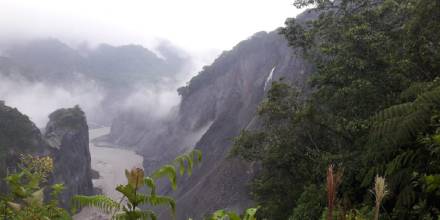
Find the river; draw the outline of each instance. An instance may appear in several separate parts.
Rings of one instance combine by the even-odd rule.
[[[90,143],[89,145],[91,157],[91,168],[99,173],[99,179],[94,179],[93,182],[94,187],[101,189],[104,195],[108,196],[118,202],[122,195],[114,189],[119,184],[126,184],[127,182],[125,175],[125,169],[130,169],[134,167],[142,167],[143,158],[134,152],[126,149],[106,147],[101,146],[97,146],[91,141],[97,138],[108,134],[110,131],[110,127],[102,127],[104,128],[93,129],[89,130],[89,135]],[[74,220],[87,220],[106,219],[106,215],[101,215],[95,210],[86,208],[78,214],[74,216]]]

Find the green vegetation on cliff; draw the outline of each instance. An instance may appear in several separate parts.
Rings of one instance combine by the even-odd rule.
[[[30,121],[28,117],[20,113],[17,109],[6,106],[4,102],[0,102],[0,177],[4,178],[8,171],[12,171],[17,168],[17,164],[19,163],[19,154],[40,154],[48,150],[48,147],[43,143],[39,129]],[[5,184],[0,180],[0,192],[5,191]]]
[[[321,14],[318,19],[304,23],[289,18],[281,31],[287,38],[291,46],[301,48],[303,53],[316,68],[310,81],[313,93],[309,96],[282,82],[273,84],[266,100],[260,107],[259,114],[264,124],[264,129],[258,132],[243,131],[236,139],[234,153],[245,159],[262,163],[262,172],[253,180],[252,189],[254,198],[261,206],[258,215],[270,219],[318,219],[331,209],[325,195],[326,190],[326,169],[331,164],[341,175],[341,179],[335,190],[336,194],[333,219],[346,219],[350,216],[371,216],[375,206],[375,196],[371,192],[376,175],[385,176],[389,193],[380,205],[380,219],[438,219],[440,215],[440,119],[440,88],[439,84],[440,68],[440,2],[425,0],[368,0],[310,1],[296,0],[296,6],[305,6],[315,3],[319,6],[309,12]]]
[[[20,158],[19,171],[8,175],[5,179],[10,193],[0,197],[0,204],[1,208],[0,217],[2,219],[27,220],[45,220],[49,219],[54,220],[69,220],[71,218],[67,211],[59,207],[58,196],[63,189],[64,188],[62,184],[55,184],[49,187],[47,185],[47,181],[53,170],[53,160],[49,157],[38,157],[27,155],[21,155]],[[44,193],[45,195],[46,188],[50,188],[50,198],[45,198]]]

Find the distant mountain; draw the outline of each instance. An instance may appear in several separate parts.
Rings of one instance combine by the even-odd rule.
[[[101,82],[108,87],[130,87],[142,83],[150,84],[157,83],[161,80],[168,77],[174,77],[181,69],[185,64],[185,60],[189,58],[185,56],[180,57],[172,50],[168,50],[164,53],[165,57],[161,58],[158,55],[147,49],[137,45],[130,45],[115,47],[106,44],[102,44],[96,49],[88,52],[86,59],[86,65],[82,67],[82,72],[84,72],[91,76],[99,82]]]
[[[35,40],[23,45],[17,45],[7,49],[5,53],[8,58],[13,62],[16,67],[16,72],[13,74],[19,74],[30,80],[37,81],[47,81],[53,83],[61,83],[72,79],[72,73],[78,71],[78,66],[80,66],[83,61],[81,56],[73,49],[56,39],[48,39],[44,40]]]
[[[156,53],[139,45],[112,46],[107,44],[103,44],[94,49],[86,48],[72,48],[56,39],[43,39],[12,46],[6,49],[0,59],[0,76],[7,77],[14,81],[27,81],[33,83],[42,83],[52,88],[61,88],[67,92],[81,90],[84,83],[92,84],[96,87],[95,92],[99,91],[104,98],[100,100],[94,100],[94,102],[101,102],[101,108],[95,111],[104,111],[98,114],[87,113],[92,121],[98,121],[109,124],[114,116],[120,109],[122,104],[132,93],[139,92],[139,89],[148,89],[160,85],[169,85],[177,82],[180,74],[185,74],[191,64],[189,55],[169,43],[164,42],[158,46]],[[0,98],[4,98],[1,93]]]

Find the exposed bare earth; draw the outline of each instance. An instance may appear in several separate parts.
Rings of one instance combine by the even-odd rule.
[[[132,151],[122,149],[106,147],[102,147],[100,143],[98,147],[91,140],[90,144],[91,162],[92,169],[99,172],[99,179],[92,180],[94,187],[101,189],[103,193],[116,201],[120,201],[121,195],[114,188],[119,184],[126,184],[126,179],[124,173],[125,169],[130,169],[134,167],[142,167],[143,158]],[[74,220],[93,220],[108,219],[107,216],[101,214],[95,210],[89,208],[85,208],[78,214],[74,216]],[[100,137],[109,133],[111,128],[105,127],[103,128],[93,129],[89,131],[90,140]]]

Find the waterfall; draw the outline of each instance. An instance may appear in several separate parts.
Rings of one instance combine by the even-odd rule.
[[[266,79],[264,86],[264,91],[266,91],[269,84],[272,80],[274,71],[275,71],[276,67],[275,65],[271,70],[270,73]]]

